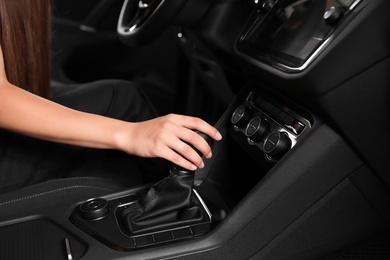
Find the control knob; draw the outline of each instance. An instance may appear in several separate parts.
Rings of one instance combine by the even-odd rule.
[[[107,200],[100,198],[95,198],[97,199],[92,199],[87,201],[80,205],[80,213],[83,218],[91,220],[96,220],[102,218],[107,215],[110,210],[109,204]]]
[[[335,25],[340,18],[342,17],[342,13],[339,8],[333,6],[327,11],[326,11],[323,17],[326,21],[328,23],[331,25]]]
[[[287,134],[284,132],[277,131],[272,133],[267,137],[267,138],[264,143],[263,150],[266,154],[268,156],[271,158],[275,159],[279,158],[285,154],[291,147],[291,141]]]
[[[245,135],[253,141],[261,141],[262,138],[267,131],[268,127],[268,121],[259,117],[255,117],[248,123],[246,128],[245,131]]]
[[[250,113],[251,115],[249,108],[244,105],[240,105],[240,106],[236,108],[231,117],[231,121],[235,126],[240,127],[241,127],[245,126],[248,122],[250,118]]]

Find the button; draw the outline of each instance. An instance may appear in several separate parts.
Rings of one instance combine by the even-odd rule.
[[[152,235],[144,235],[146,236],[135,237],[134,240],[135,238],[135,243],[136,247],[140,247],[145,246],[152,245],[156,242],[155,241]]]
[[[268,128],[268,123],[266,119],[258,117],[256,117],[252,119],[248,124],[245,131],[245,135],[253,141],[261,141],[262,138],[266,132]]]
[[[342,15],[342,14],[339,9],[333,6],[327,11],[326,11],[323,17],[326,21],[328,23],[331,25],[332,25],[336,24],[338,20],[339,20]]]
[[[170,241],[174,240],[174,239],[173,235],[171,231],[167,231],[169,232],[165,232],[154,234],[154,238],[156,243],[161,243]]]
[[[179,229],[171,231],[173,232],[173,235],[175,239],[188,238],[193,236],[192,232],[190,228],[182,228],[184,229]]]
[[[263,149],[266,154],[267,155],[272,158],[277,159],[275,158],[279,158],[282,156],[290,149],[291,145],[291,141],[287,134],[285,132],[281,132],[277,131],[270,134],[267,138],[264,144]]]
[[[80,205],[80,213],[83,218],[87,219],[96,220],[102,218],[107,215],[110,210],[110,208],[107,200],[100,198],[96,198],[98,199],[94,199],[87,201]]]
[[[236,108],[231,117],[231,121],[235,126],[240,127],[245,126],[249,120],[250,118],[250,112],[248,108],[244,105],[240,105],[240,106]]]
[[[305,129],[305,125],[297,120],[295,120],[293,124],[289,125],[287,125],[285,126],[294,132],[294,134],[298,135]]]

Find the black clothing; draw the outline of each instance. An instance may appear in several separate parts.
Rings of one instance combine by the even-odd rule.
[[[152,179],[154,175],[157,179],[166,174],[169,165],[159,159],[145,159],[134,157],[118,151],[85,148],[39,140],[3,130],[0,130],[0,193],[6,192],[49,180],[73,177],[101,177],[115,180],[127,186],[131,186]],[[156,116],[156,112],[141,89],[134,84],[127,81],[117,80],[104,80],[86,84],[60,85],[53,87],[53,101],[74,109],[132,122],[148,120]]]

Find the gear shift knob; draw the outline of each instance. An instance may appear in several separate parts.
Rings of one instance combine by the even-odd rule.
[[[194,173],[194,171],[191,171],[184,168],[180,166],[173,164],[170,171],[171,173],[180,175],[183,174],[187,174]],[[195,132],[201,136],[208,144],[212,149],[213,143],[213,139],[207,135],[199,131],[193,131]],[[196,148],[191,145],[190,145],[201,157],[202,155],[202,153],[196,149]]]
[[[199,131],[194,131],[198,134],[204,139],[205,139],[205,140],[212,149],[213,145],[214,140],[209,136]],[[195,149],[199,154],[201,153]]]

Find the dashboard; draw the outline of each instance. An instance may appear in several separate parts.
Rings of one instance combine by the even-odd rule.
[[[286,96],[323,118],[343,136],[373,168],[389,186],[390,180],[386,173],[385,151],[370,143],[390,143],[389,139],[383,140],[376,135],[376,129],[387,129],[386,119],[388,110],[384,96],[387,92],[384,82],[388,82],[388,78],[385,74],[389,52],[389,36],[385,29],[389,23],[385,9],[388,2],[367,0],[343,1],[324,1],[261,1],[253,8],[249,17],[235,44],[235,54],[244,74],[250,79],[263,85],[263,89]],[[376,106],[371,106],[370,102],[375,102]]]
[[[306,69],[310,64],[322,51],[327,46],[334,36],[334,32],[341,23],[348,18],[349,14],[353,12],[354,8],[359,4],[360,0],[334,1],[315,1],[307,0],[300,1],[266,0],[258,3],[252,16],[238,42],[237,46],[238,50],[252,58],[289,73],[297,73]]]
[[[390,53],[389,14],[390,0],[219,0],[207,1],[189,0],[177,18],[167,45],[180,48],[180,62],[178,103],[185,103],[184,111],[207,117],[223,135],[223,140],[214,143],[212,158],[206,161],[205,168],[196,171],[190,202],[201,207],[200,222],[192,222],[191,217],[180,223],[152,226],[142,232],[129,229],[123,217],[151,187],[149,182],[120,192],[106,183],[97,183],[94,191],[89,179],[57,180],[26,189],[19,197],[0,199],[2,212],[0,229],[10,235],[2,239],[16,247],[29,248],[33,240],[43,244],[53,241],[54,246],[42,247],[50,259],[62,259],[71,246],[76,259],[323,259],[344,259],[368,251],[388,256],[390,217],[388,209],[390,182],[388,164],[390,137],[387,133],[389,113]],[[153,46],[156,52],[140,55],[140,62],[162,51],[161,41]],[[7,243],[3,243],[2,252],[11,252]],[[160,66],[171,69],[165,59]],[[25,233],[31,235],[31,239],[19,238]],[[42,240],[36,238],[36,230],[40,231]],[[30,257],[30,250],[20,250]],[[168,201],[183,196],[171,196]],[[89,43],[96,40],[88,35]],[[128,63],[127,57],[121,62]]]

